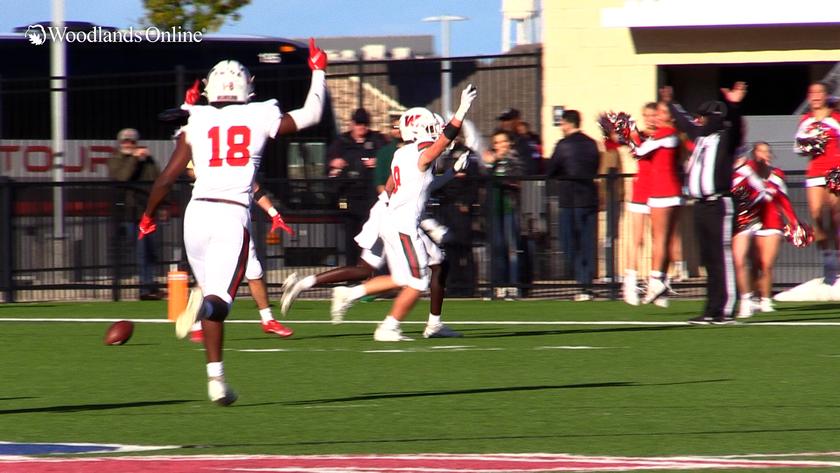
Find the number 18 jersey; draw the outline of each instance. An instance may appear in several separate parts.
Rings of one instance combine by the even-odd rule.
[[[209,106],[193,106],[189,108],[190,116],[187,123],[180,131],[186,132],[186,141],[191,147],[196,178],[192,198],[213,198],[235,201],[248,206],[251,201],[251,194],[254,175],[259,167],[263,148],[266,141],[277,133],[282,115],[276,104],[276,99],[267,101],[228,105],[220,108]]]
[[[433,179],[431,166],[423,172],[418,167],[418,162],[422,151],[432,144],[431,142],[418,143],[414,142],[407,144],[395,152],[391,166],[391,172],[394,183],[394,188],[390,196],[388,206],[389,216],[399,228],[404,228],[409,231],[417,227],[420,216],[424,209],[428,194],[428,188]]]

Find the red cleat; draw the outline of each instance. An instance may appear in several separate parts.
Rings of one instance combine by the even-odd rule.
[[[265,333],[273,333],[283,338],[290,337],[294,332],[293,330],[283,325],[276,320],[271,320],[266,322],[262,322],[262,328]]]
[[[190,341],[196,343],[203,343],[203,332],[200,328],[199,330],[195,330],[190,332]]]

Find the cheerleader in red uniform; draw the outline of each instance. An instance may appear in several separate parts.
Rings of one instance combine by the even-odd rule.
[[[647,291],[643,303],[658,302],[658,305],[667,307],[666,293],[669,289],[666,278],[669,261],[669,245],[675,230],[679,209],[683,202],[681,194],[681,183],[678,167],[678,150],[680,142],[667,104],[661,103],[656,106],[655,124],[656,128],[635,150],[636,155],[643,159],[650,159],[650,191],[647,202],[651,215],[652,243],[652,261]]]
[[[809,86],[807,97],[810,109],[801,119],[796,135],[795,152],[811,157],[806,173],[806,191],[811,219],[814,226],[814,237],[823,252],[824,276],[824,283],[832,285],[837,278],[838,264],[838,242],[835,236],[840,220],[840,198],[826,188],[826,174],[840,165],[840,149],[837,144],[840,137],[840,114],[828,104],[830,86],[822,82],[815,82]],[[832,216],[827,229],[822,221],[822,212],[828,206]]]
[[[784,172],[772,166],[773,155],[767,142],[757,142],[754,146],[751,154],[757,174],[764,180],[767,188],[771,191],[772,201],[763,203],[760,214],[761,227],[755,234],[754,268],[758,270],[754,286],[760,297],[760,301],[757,308],[762,312],[774,312],[771,296],[774,264],[785,232],[785,227],[801,227],[788,196]],[[745,298],[749,298],[750,293],[742,294],[742,305]]]
[[[736,168],[733,175],[732,186],[733,201],[736,207],[736,220],[732,240],[732,254],[736,277],[737,289],[741,296],[739,309],[738,318],[746,318],[752,316],[752,284],[748,262],[752,239],[762,227],[761,216],[766,203],[770,203],[772,190],[768,190],[763,179],[759,175],[757,171],[758,165],[754,159],[741,158],[736,163]]]
[[[623,285],[623,298],[626,303],[633,305],[639,305],[639,297],[637,285],[639,256],[642,251],[646,222],[651,212],[648,202],[651,186],[652,177],[651,172],[651,161],[648,156],[640,158],[636,154],[638,169],[633,181],[631,199],[626,208],[630,212],[631,224],[631,237]],[[656,110],[656,103],[652,102],[644,106],[642,113],[645,129],[644,133],[651,134],[655,132]]]

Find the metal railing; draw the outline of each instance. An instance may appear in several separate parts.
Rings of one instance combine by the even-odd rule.
[[[128,191],[144,202],[149,183],[128,187],[123,182],[83,181],[62,183],[20,182],[0,178],[0,292],[4,301],[31,301],[97,299],[119,300],[136,298],[139,294],[138,263],[135,256],[137,211],[122,204]],[[495,210],[488,196],[502,178],[480,177],[462,179],[448,186],[431,200],[428,210],[453,233],[446,249],[451,270],[447,288],[449,295],[468,297],[496,297],[496,287],[516,287],[521,297],[569,297],[580,288],[571,275],[569,258],[560,250],[557,201],[543,176],[517,178],[521,187],[517,215],[521,224],[517,237],[518,279],[501,283],[493,278],[493,266],[501,260],[491,240],[499,220],[491,217]],[[315,179],[283,180],[266,180],[262,185],[275,191],[275,203],[297,232],[295,237],[268,234],[269,219],[260,211],[254,213],[252,233],[271,292],[275,294],[288,273],[310,274],[354,262],[352,237],[365,218],[371,201],[347,204],[342,197],[347,186],[368,186],[356,180]],[[594,287],[596,294],[609,298],[619,297],[618,286],[626,258],[629,223],[619,191],[625,180],[633,176],[613,172],[596,177],[605,197],[599,215],[597,238],[598,265]],[[183,247],[183,212],[190,198],[190,183],[178,182],[158,216],[158,228],[154,242],[157,258],[149,264],[157,287],[164,288],[166,271],[173,267],[188,268]],[[798,249],[784,244],[775,271],[776,288],[795,285],[821,274],[821,264],[816,248]],[[699,266],[689,204],[682,212],[680,242],[688,270],[687,279],[674,283],[681,295],[702,295],[703,273]],[[802,173],[788,173],[790,197],[799,216],[807,216]],[[52,190],[59,186],[64,194],[64,236],[53,237]],[[327,297],[327,290],[310,292],[314,297]],[[649,262],[649,248],[640,259]]]

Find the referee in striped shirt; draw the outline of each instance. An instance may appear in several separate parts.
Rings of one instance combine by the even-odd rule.
[[[700,247],[701,261],[707,272],[707,296],[703,314],[689,320],[693,324],[729,324],[734,322],[733,311],[737,296],[731,244],[735,211],[731,194],[731,186],[735,154],[743,139],[743,128],[740,104],[746,94],[746,82],[736,82],[732,89],[721,88],[725,102],[713,101],[702,104],[697,110],[697,121],[680,106],[672,102],[673,91],[669,86],[661,89],[661,99],[667,102],[678,129],[685,132],[694,145],[694,149],[687,165],[685,186],[690,197],[694,199],[695,225]]]

